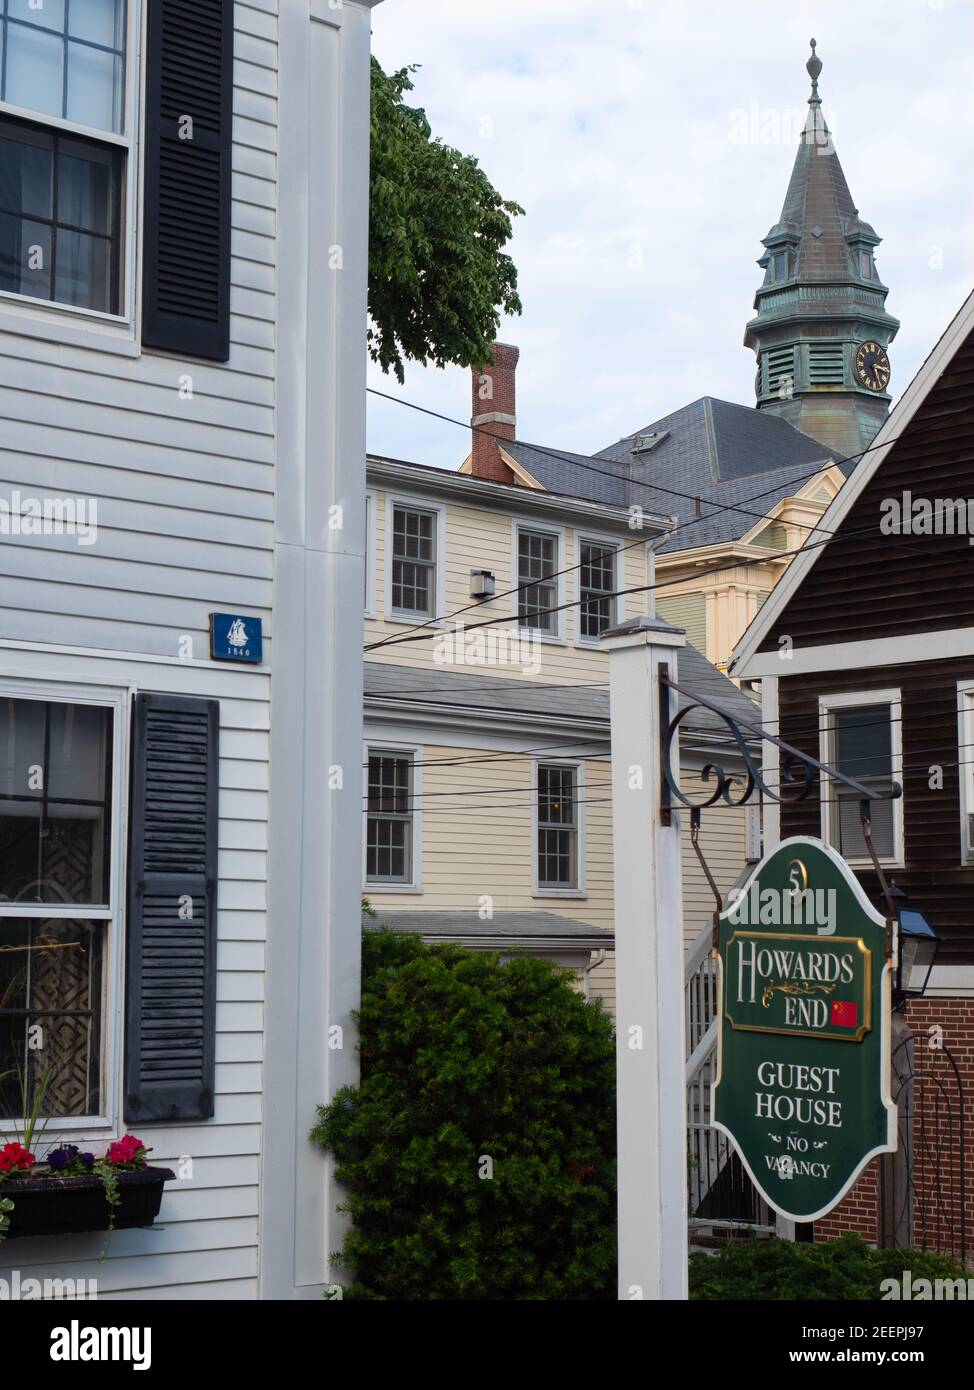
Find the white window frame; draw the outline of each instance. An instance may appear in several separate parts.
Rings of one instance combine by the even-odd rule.
[[[124,185],[121,197],[121,226],[118,251],[124,267],[120,291],[121,312],[116,315],[0,290],[0,331],[135,357],[141,353],[139,324],[141,316],[140,231],[144,171],[142,122],[144,73],[145,0],[128,0],[124,98],[125,132],[121,136],[0,101],[0,114],[17,117],[33,124],[116,147],[126,151]]]
[[[365,498],[365,550],[364,563],[365,569],[364,592],[365,607],[364,616],[370,619],[376,619],[376,567],[377,557],[376,536],[377,530],[376,521],[378,501],[376,491],[367,488]]]
[[[434,628],[444,627],[443,616],[446,606],[445,594],[446,540],[445,510],[442,503],[404,495],[386,494],[385,531],[383,546],[384,582],[384,616],[386,621],[413,626],[421,624]],[[395,609],[392,604],[393,572],[393,520],[396,507],[433,514],[435,518],[435,538],[436,552],[434,566],[433,601],[433,615],[428,615]]]
[[[532,762],[531,824],[532,872],[532,898],[537,899],[587,899],[586,819],[585,814],[586,768],[583,758],[536,757]],[[574,887],[542,886],[539,881],[538,865],[539,857],[539,821],[538,808],[540,783],[539,770],[542,765],[569,768],[575,771],[576,849],[576,882]]]
[[[45,1126],[44,1145],[63,1135],[75,1139],[79,1132],[100,1140],[119,1132],[122,1074],[123,970],[126,923],[125,908],[127,829],[129,818],[128,785],[128,731],[132,691],[126,688],[58,683],[44,683],[8,678],[0,680],[0,697],[106,708],[113,711],[111,846],[112,862],[109,883],[109,904],[104,908],[80,910],[75,904],[45,904],[45,915],[52,918],[99,920],[108,922],[102,979],[102,1026],[101,1091],[104,1113],[90,1116],[53,1117]],[[1,904],[0,911],[4,917],[29,917],[35,914],[22,904]],[[0,1121],[0,1137],[9,1138],[17,1121]]]
[[[968,867],[974,865],[974,837],[968,833],[969,816],[974,816],[974,680],[957,682],[958,728],[958,755],[961,864]]]
[[[522,636],[553,645],[567,645],[566,628],[566,577],[564,573],[567,551],[565,528],[515,517],[512,521],[511,561],[511,583],[513,606],[513,623],[515,631]],[[519,565],[519,537],[522,532],[544,535],[555,539],[556,545],[555,574],[556,580],[555,630],[551,632],[523,625],[519,621],[520,588]]]
[[[575,535],[574,576],[578,605],[572,610],[575,627],[574,646],[588,649],[601,649],[601,639],[583,636],[581,629],[582,608],[581,553],[583,544],[590,544],[612,550],[614,555],[614,568],[613,591],[626,587],[619,572],[624,566],[624,551],[618,539],[594,532],[577,531]],[[617,597],[611,599],[610,628],[619,623],[623,600]]]
[[[422,894],[422,745],[378,739],[364,744],[363,771],[362,864],[363,895],[371,898],[374,894]],[[412,820],[410,877],[408,882],[374,882],[367,879],[368,782],[369,760],[373,756],[409,757],[412,764]]]
[[[903,786],[902,761],[902,703],[900,689],[886,689],[836,693],[819,696],[819,760],[826,765],[833,764],[831,717],[835,710],[865,706],[889,706],[892,778]],[[878,856],[883,867],[903,868],[905,861],[903,796],[892,801],[894,852],[892,856]],[[833,779],[826,774],[822,779],[820,794],[821,834],[824,842],[835,847],[835,809],[833,802]],[[847,860],[854,867],[871,867],[871,859],[867,856]]]

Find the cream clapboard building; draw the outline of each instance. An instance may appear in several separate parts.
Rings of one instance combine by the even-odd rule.
[[[104,1233],[10,1239],[0,1246],[0,1275],[97,1281],[100,1298],[320,1297],[340,1235],[328,1165],[306,1139],[318,1102],[357,1073],[353,1026],[360,955],[357,804],[343,811],[329,792],[329,767],[358,765],[361,742],[361,594],[364,560],[364,364],[371,0],[118,0],[33,6],[11,1],[0,9],[0,432],[0,894],[0,1072],[27,1066],[29,1087],[50,1075],[42,1153],[56,1137],[97,1152],[129,1130],[175,1173],[153,1228],[116,1231],[103,1264]],[[208,629],[213,613],[237,615],[250,642],[263,621],[263,659],[254,664],[213,660]],[[0,1131],[16,1130],[19,1096],[5,1077]],[[24,526],[36,501],[51,527]]]
[[[599,635],[617,622],[647,611],[654,571],[654,549],[673,522],[646,512],[634,530],[629,510],[485,476],[488,464],[472,476],[376,457],[369,459],[366,621],[363,889],[381,923],[475,946],[533,951],[581,971],[592,992],[614,1005],[612,825],[609,779],[608,663]],[[732,810],[706,818],[701,844],[724,891],[736,880],[758,835],[754,815]],[[697,783],[707,762],[740,765],[726,729],[715,715],[700,710],[683,725],[682,766],[685,785]],[[744,717],[756,718],[757,707],[691,647],[679,656],[682,681]],[[709,922],[714,900],[688,841],[685,850],[685,912],[682,929],[689,943]]]

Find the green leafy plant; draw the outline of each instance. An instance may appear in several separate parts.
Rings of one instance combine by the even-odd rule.
[[[371,357],[402,382],[404,360],[468,366],[488,362],[502,312],[521,313],[514,262],[503,250],[512,235],[512,219],[524,210],[499,195],[477,162],[433,137],[424,110],[406,105],[403,95],[413,89],[412,66],[387,75],[373,57],[371,72],[371,150],[368,306],[370,319],[368,345]]]
[[[853,1233],[834,1241],[805,1243],[770,1239],[749,1238],[727,1244],[714,1254],[694,1253],[690,1258],[690,1298],[697,1300],[763,1300],[870,1301],[880,1299],[883,1279],[900,1278],[905,1270],[910,1270],[915,1278],[939,1279],[963,1277],[963,1271],[942,1255],[904,1248],[875,1250]]]
[[[41,1138],[49,1122],[49,1117],[43,1114],[45,1098],[53,1076],[53,1067],[46,1068],[32,1084],[29,1065],[25,1062],[24,1066],[11,1069],[0,1075],[0,1083],[12,1076],[17,1077],[20,1100],[21,1120],[17,1122],[0,1124],[0,1137],[8,1134],[21,1143],[25,1149],[31,1150]]]
[[[320,1108],[312,1139],[334,1154],[353,1222],[338,1259],[353,1276],[344,1297],[374,1299],[469,1300],[610,1299],[615,1295],[614,1046],[612,1023],[599,1004],[587,1003],[557,966],[532,958],[509,960],[450,946],[427,946],[411,935],[371,930],[364,937],[360,1086],[342,1088],[331,1104]]]

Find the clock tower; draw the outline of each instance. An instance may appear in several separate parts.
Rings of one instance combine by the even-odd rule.
[[[888,390],[891,370],[887,351],[900,323],[885,311],[888,288],[880,281],[874,254],[881,239],[856,209],[822,112],[817,82],[823,67],[813,38],[807,69],[812,83],[808,114],[780,218],[763,240],[765,251],[757,263],[766,273],[754,301],[755,315],[748,324],[744,341],[757,355],[756,408],[778,415],[828,448],[835,458],[855,457],[870,444],[886,416],[891,400]]]

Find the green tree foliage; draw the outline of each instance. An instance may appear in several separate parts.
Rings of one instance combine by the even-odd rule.
[[[427,946],[411,935],[369,930],[363,941],[363,994],[360,1018],[362,1085],[344,1088],[322,1109],[312,1138],[335,1155],[353,1224],[340,1257],[355,1279],[344,1296],[370,1299],[471,1300],[597,1299],[614,1297],[615,1233],[614,1156],[614,1049],[612,1024],[600,1005],[585,1002],[555,965],[526,957],[502,964],[497,957],[450,946]]]
[[[715,1254],[695,1253],[690,1257],[690,1298],[702,1300],[764,1300],[869,1301],[881,1299],[883,1279],[901,1279],[904,1271],[910,1269],[913,1279],[955,1279],[964,1273],[944,1256],[905,1248],[875,1250],[851,1233],[835,1241],[802,1243],[771,1239],[751,1239],[728,1244]]]
[[[371,357],[402,382],[404,360],[468,366],[488,362],[502,311],[520,314],[516,267],[503,249],[513,233],[511,219],[524,210],[499,195],[475,160],[433,138],[424,110],[406,105],[402,95],[413,88],[409,67],[387,75],[373,57],[371,92],[371,158],[368,345]]]

